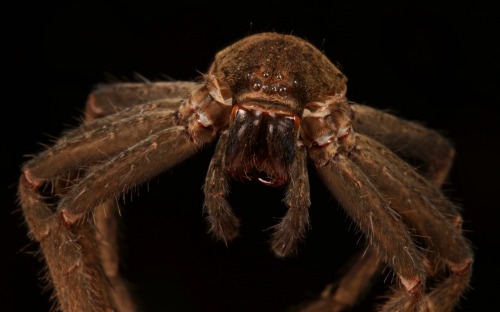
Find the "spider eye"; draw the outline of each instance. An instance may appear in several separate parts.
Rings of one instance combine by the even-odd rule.
[[[255,91],[259,91],[261,89],[262,85],[261,81],[259,79],[255,79],[257,80],[254,80],[252,87],[253,90]]]
[[[288,94],[288,90],[286,86],[282,85],[280,85],[278,89],[278,94],[281,96],[286,96]]]

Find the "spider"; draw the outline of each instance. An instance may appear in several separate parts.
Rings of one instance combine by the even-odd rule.
[[[277,257],[285,257],[296,253],[309,228],[310,194],[308,172],[309,164],[366,238],[368,248],[334,288],[329,288],[315,301],[303,307],[304,311],[339,311],[355,304],[366,287],[367,281],[383,265],[389,267],[397,278],[386,301],[378,308],[382,311],[452,311],[467,289],[472,272],[473,254],[471,246],[461,232],[462,221],[461,212],[440,190],[452,163],[454,150],[449,141],[437,132],[389,113],[349,101],[346,96],[346,77],[320,50],[306,40],[292,35],[266,32],[245,37],[217,53],[207,72],[197,81],[103,84],[89,95],[85,112],[85,121],[77,128],[67,131],[53,145],[23,164],[19,187],[19,198],[31,238],[39,243],[53,287],[56,307],[63,311],[132,311],[136,309],[123,280],[118,274],[117,225],[117,198],[135,187],[176,166],[211,144],[215,145],[203,188],[205,197],[203,210],[211,234],[227,244],[239,234],[239,221],[228,202],[230,181],[258,181],[270,187],[282,187],[287,212],[274,228],[270,241],[272,250]],[[418,160],[419,166],[409,164]]]

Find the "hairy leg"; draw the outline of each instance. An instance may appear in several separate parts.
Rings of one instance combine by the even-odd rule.
[[[357,135],[357,147],[352,152],[350,157],[371,179],[377,186],[379,190],[391,203],[391,207],[397,211],[409,225],[417,231],[438,254],[451,260],[461,259],[470,252],[469,248],[459,248],[467,245],[462,235],[456,231],[454,224],[450,224],[447,219],[443,216],[443,212],[456,212],[451,217],[456,218],[458,209],[449,201],[430,183],[425,183],[425,179],[419,179],[416,170],[401,160],[397,162],[395,155],[382,145],[365,136]],[[388,157],[391,153],[393,157]]]
[[[436,131],[431,129],[426,128],[417,123],[399,118],[393,115],[368,106],[357,104],[352,104],[352,109],[354,113],[353,122],[353,128],[358,133],[364,134],[378,141],[389,148],[400,156],[406,159],[414,160],[423,165],[420,170],[425,177],[436,185],[441,186],[447,177],[452,164],[455,152],[449,140]]]
[[[130,291],[126,282],[120,275],[119,232],[119,204],[115,201],[108,201],[95,208],[93,218],[95,226],[95,235],[99,248],[99,254],[103,271],[109,282],[109,292],[119,312],[132,312],[136,311],[136,306]]]
[[[175,166],[198,152],[201,146],[193,144],[184,127],[178,126],[162,130],[113,157],[103,164],[90,172],[68,191],[58,204],[58,212],[63,214],[67,222],[73,223],[88,213],[90,208],[113,199],[166,170]]]
[[[454,149],[448,140],[436,131],[428,129],[417,123],[399,118],[394,115],[366,106],[354,103],[351,107],[354,112],[353,120],[353,126],[356,131],[375,138],[400,156],[414,160],[423,165],[418,168],[421,175],[415,170],[405,172],[405,174],[414,176],[414,180],[427,187],[430,182],[439,188],[446,179],[454,157]],[[342,280],[341,285],[348,285],[350,281],[353,285],[357,285],[356,279],[349,280],[349,276],[356,276],[356,272],[368,272],[371,268],[376,275],[380,269],[380,263],[377,268],[374,264],[378,262],[378,255],[373,251],[367,253],[364,257],[373,257],[372,261],[361,259],[353,264],[351,269]],[[455,206],[446,201],[447,205],[435,204],[456,228],[460,230],[462,221]],[[330,301],[334,302],[341,292],[340,285],[338,290],[330,295]],[[432,267],[429,263],[426,267],[429,273],[438,269],[435,263]],[[393,157],[400,161],[399,157],[391,153],[391,155],[378,155],[391,158],[387,161],[393,161]],[[439,190],[435,190],[439,195],[431,197],[442,199],[443,195]],[[433,257],[432,253],[424,251],[428,258]],[[352,297],[350,305],[356,303],[356,298]],[[331,294],[331,289],[324,291]],[[352,287],[344,287],[353,291]],[[366,264],[366,268],[361,267]]]
[[[67,227],[61,215],[54,214],[54,208],[47,202],[47,198],[42,195],[37,188],[34,188],[29,176],[22,174],[19,189],[19,195],[24,214],[30,230],[30,236],[39,242],[47,267],[47,278],[52,283],[55,308],[70,312],[87,311],[111,311],[117,308],[108,290],[109,281],[105,275],[99,257],[99,248],[95,239],[95,229],[91,222],[82,222],[73,226]],[[82,251],[88,251],[83,258]]]
[[[326,287],[322,293],[319,299],[314,301],[303,308],[300,312],[340,312],[354,306],[367,289],[369,284],[377,274],[381,266],[380,257],[373,248],[367,247],[360,255],[356,255],[348,270],[339,281]]]
[[[113,199],[166,170],[175,166],[181,162],[197,153],[204,145],[213,141],[221,129],[228,121],[231,106],[226,103],[216,101],[225,99],[213,89],[214,83],[208,76],[207,87],[199,89],[192,94],[190,99],[181,107],[178,114],[179,122],[183,126],[176,126],[164,129],[150,135],[139,142],[110,158],[104,163],[91,170],[74,186],[67,193],[58,203],[57,211],[63,216],[65,222],[69,225],[73,224],[91,211],[93,207]],[[93,196],[85,196],[91,192]]]
[[[420,176],[416,170],[400,159],[384,146],[366,136],[358,135],[356,149],[352,152],[351,157],[370,177],[394,208],[401,216],[407,225],[416,231],[417,238],[421,238],[426,243],[428,270],[429,275],[444,274],[440,264],[443,262],[450,269],[451,275],[437,285],[425,299],[429,311],[450,311],[456,304],[468,286],[473,258],[472,250],[460,231],[461,218],[456,207],[433,185]],[[388,302],[387,308],[398,304],[395,298]],[[435,294],[439,292],[439,297]]]
[[[77,297],[92,303],[90,299],[71,289],[79,287],[77,282],[88,288],[92,284],[96,284],[96,293],[88,293],[96,298],[96,311],[111,307],[119,307],[121,311],[127,311],[126,307],[134,307],[118,274],[102,267],[107,265],[109,270],[110,263],[101,263],[99,259],[110,259],[116,255],[116,247],[109,245],[103,249],[104,241],[114,242],[114,229],[108,226],[115,221],[114,211],[108,211],[108,218],[104,219],[100,212],[95,213],[96,219],[86,219],[81,223],[72,227],[62,226],[60,217],[54,217],[55,209],[50,203],[67,195],[67,190],[80,180],[90,170],[87,164],[97,163],[106,159],[147,136],[153,123],[168,127],[175,123],[174,113],[170,110],[159,110],[153,105],[146,105],[141,108],[146,112],[141,117],[143,121],[138,123],[134,113],[128,118],[109,120],[97,120],[93,123],[86,124],[84,129],[79,128],[70,132],[53,147],[45,151],[24,165],[20,186],[20,196],[25,215],[35,239],[41,242],[42,251],[45,256],[58,299],[63,308],[69,311],[73,309],[80,311],[86,310],[91,311],[89,307],[72,307],[70,303]],[[70,264],[56,260],[67,250],[69,259],[79,259],[83,250],[87,259],[74,260],[83,268],[73,272],[71,268],[77,264]],[[89,278],[85,281],[76,281],[74,277],[69,278],[61,277],[60,272],[67,271],[69,275],[82,275],[79,279]],[[56,244],[66,244],[74,249],[54,249]],[[79,237],[93,235],[97,239],[92,246],[90,240]],[[114,206],[114,199],[102,205]],[[101,255],[95,254],[99,249],[94,245],[100,245]],[[45,198],[46,194],[54,199]],[[87,257],[87,253],[93,256]]]
[[[85,121],[82,126],[72,131],[72,136],[77,137],[77,141],[88,136],[89,129],[98,125],[105,130],[120,133],[125,129],[129,130],[128,123],[134,124],[133,119],[140,114],[143,128],[149,128],[151,122],[158,123],[159,118],[157,112],[166,112],[168,119],[159,123],[158,128],[173,126],[175,121],[175,112],[187,97],[188,93],[197,85],[193,83],[163,82],[161,83],[123,83],[101,86],[89,95],[85,111]],[[132,312],[136,310],[136,306],[125,281],[120,275],[120,263],[118,235],[119,227],[119,205],[115,200],[110,200],[95,208],[93,216],[95,227],[95,236],[98,244],[102,268],[109,282],[109,292],[119,312]],[[136,137],[142,137],[141,132],[134,128]]]
[[[190,93],[201,85],[194,82],[182,81],[175,81],[173,82],[157,82],[135,83],[116,83],[100,85],[89,95],[85,110],[85,118],[87,121],[110,115],[122,110],[153,101],[159,101],[173,104],[169,107],[164,108],[176,110],[179,106],[173,103],[176,98],[183,99],[187,99]]]
[[[317,168],[318,174],[332,194],[337,198],[350,217],[354,220],[366,237],[371,247],[375,249],[386,263],[393,268],[398,275],[405,289],[404,296],[400,306],[412,306],[417,304],[423,294],[423,285],[425,285],[426,277],[422,256],[413,241],[409,232],[398,214],[392,209],[376,187],[357,165],[346,157],[340,154],[325,165]]]
[[[234,214],[230,205],[227,200],[229,192],[229,179],[227,172],[224,168],[225,160],[224,162],[226,148],[228,139],[228,133],[226,131],[221,134],[213,156],[209,166],[204,185],[204,195],[205,193],[204,210],[209,226],[209,232],[213,234],[216,238],[221,240],[226,244],[237,236],[239,232],[239,220]]]
[[[96,208],[110,207],[110,202],[134,186],[172,167],[197,152],[205,144],[213,141],[218,132],[229,120],[230,106],[220,92],[214,78],[208,76],[206,85],[194,91],[175,114],[170,108],[171,99],[133,107],[83,125],[79,129],[69,132],[52,147],[41,153],[23,166],[19,187],[19,197],[32,238],[39,241],[47,264],[57,303],[64,311],[113,311],[126,308],[133,309],[122,283],[115,271],[117,262],[113,257],[117,254],[115,247],[107,248],[105,243],[115,241],[113,224],[104,224],[108,220],[95,212]],[[154,127],[163,122],[165,129]],[[118,304],[114,301],[125,300]]]
[[[307,106],[307,110],[303,120],[302,136],[307,147],[309,156],[317,167],[322,167],[332,160],[337,153],[349,154],[355,144],[355,138],[352,132],[352,119],[353,114],[350,106],[343,97],[334,96],[321,98]],[[338,283],[334,285],[328,285],[319,299],[306,305],[305,311],[338,311],[356,304],[359,298],[368,288],[375,275],[379,274],[381,265],[380,256],[372,246],[368,245],[365,252],[350,264],[350,267]]]
[[[284,201],[288,209],[285,215],[279,223],[275,226],[271,241],[271,245],[272,249],[276,255],[283,257],[297,252],[298,244],[304,237],[309,227],[309,217],[310,197],[309,182],[307,168],[307,155],[304,147],[296,147],[296,158],[291,169],[290,181],[287,188]]]
[[[42,181],[65,173],[79,167],[105,160],[135,144],[151,134],[151,129],[165,129],[176,125],[175,112],[171,110],[160,110],[147,106],[148,110],[140,116],[134,115],[129,117],[117,116],[116,120],[110,120],[106,117],[95,121],[83,128],[78,128],[69,132],[52,147],[44,151],[23,166],[23,171],[28,170],[33,177]]]

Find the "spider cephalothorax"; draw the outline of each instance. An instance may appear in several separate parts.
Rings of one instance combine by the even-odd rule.
[[[274,33],[263,33],[244,38],[218,53],[201,83],[183,82],[126,83],[101,86],[89,96],[86,111],[86,122],[76,129],[69,131],[54,145],[23,165],[19,189],[20,201],[32,237],[39,242],[54,286],[57,302],[63,311],[133,311],[135,307],[117,271],[116,216],[110,212],[117,205],[114,199],[196,154],[207,144],[216,143],[215,152],[209,166],[204,187],[205,198],[204,209],[211,233],[227,243],[238,235],[239,223],[227,200],[230,180],[257,180],[269,186],[285,186],[284,201],[289,211],[274,228],[270,246],[276,255],[282,257],[295,253],[308,228],[310,199],[307,164],[311,163],[322,181],[367,238],[368,249],[336,288],[304,309],[314,311],[336,311],[355,304],[369,277],[377,272],[379,261],[388,265],[399,277],[400,285],[381,309],[385,311],[451,311],[469,284],[473,256],[470,246],[461,233],[461,219],[458,209],[438,190],[448,174],[454,152],[448,141],[434,131],[369,107],[349,102],[346,97],[346,77],[319,50],[306,41],[294,36]],[[402,159],[418,160],[421,164],[419,172]]]

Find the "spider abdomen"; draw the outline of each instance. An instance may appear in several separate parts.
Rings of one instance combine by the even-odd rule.
[[[235,105],[231,117],[231,123],[225,161],[229,175],[236,180],[257,180],[269,186],[280,186],[288,182],[289,178],[290,167],[295,159],[295,146],[297,142],[299,123],[299,116],[278,108],[263,104],[247,103],[243,105]]]

